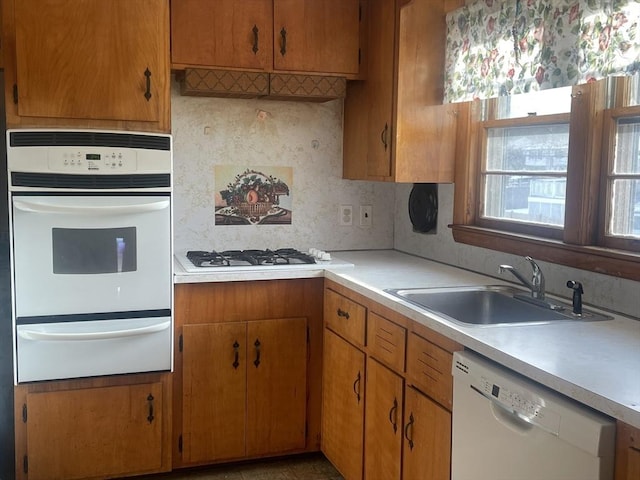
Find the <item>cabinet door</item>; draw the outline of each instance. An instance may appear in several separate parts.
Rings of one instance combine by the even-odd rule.
[[[359,70],[359,0],[274,0],[274,50],[273,54],[275,70],[348,74],[357,74]]]
[[[124,120],[157,122],[160,118],[169,86],[168,38],[169,32],[168,2],[164,0],[110,0],[15,0],[16,53],[18,112],[19,116],[76,119]]]
[[[180,0],[171,3],[171,49],[172,63],[182,65],[245,68],[263,70],[271,68],[272,60],[273,42],[272,4],[271,0]]]
[[[403,459],[403,480],[426,479],[450,479],[451,447],[451,413],[439,405],[409,386],[405,391],[405,405]]]
[[[379,179],[392,176],[392,150],[394,146],[395,126],[393,122],[393,103],[395,32],[395,21],[396,9],[394,0],[370,0],[368,11],[369,19],[368,52],[369,50],[367,82],[369,105],[369,127],[367,169],[367,176]]]
[[[90,477],[119,476],[125,474],[150,472],[161,468],[162,454],[162,419],[163,411],[161,383],[145,384],[27,394],[27,432],[28,476],[34,479],[73,479]]]
[[[248,322],[247,337],[247,456],[255,456],[263,454],[283,452],[305,448],[306,440],[306,412],[307,328],[306,317]]]
[[[365,480],[399,480],[401,469],[401,455],[403,426],[402,419],[403,397],[403,381],[401,377],[369,357],[367,362],[365,429],[365,465],[364,476]],[[414,477],[418,478],[431,478],[429,477]]]
[[[330,331],[325,328],[324,347],[322,429],[322,451],[343,476],[347,480],[362,480],[363,468],[364,393],[365,357],[363,353]]]
[[[246,323],[232,323],[188,325],[183,326],[183,458],[186,463],[193,463],[240,457],[245,455],[245,410],[247,367],[246,356]]]

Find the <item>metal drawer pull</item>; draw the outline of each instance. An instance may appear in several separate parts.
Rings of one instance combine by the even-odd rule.
[[[350,317],[349,313],[346,311],[344,311],[339,308],[338,307],[337,312],[338,317],[343,317],[348,320]]]
[[[149,413],[147,419],[149,423],[152,423],[155,417],[154,416],[154,403],[153,405],[154,398],[152,394],[149,394],[147,398],[148,404],[148,409]]]
[[[411,437],[412,435],[413,431],[412,425],[413,427],[414,419],[413,415],[411,412],[409,419],[409,421],[405,427],[404,431],[404,435],[406,439],[411,450],[413,449],[414,444],[413,440],[409,436],[409,430],[411,427]]]
[[[359,371],[353,385],[353,390],[356,395],[358,404],[360,403],[360,388],[361,376],[360,371]]]
[[[261,361],[260,358],[261,354],[260,350],[261,344],[259,340],[260,339],[256,339],[254,345],[256,349],[256,358],[253,363],[257,369]]]
[[[381,142],[383,143],[385,152],[387,151],[388,145],[387,139],[388,129],[388,125],[386,122],[383,130],[381,133]]]
[[[233,365],[234,369],[237,369],[239,365],[239,344],[236,340],[233,345],[235,358],[234,359]]]
[[[151,74],[150,70],[147,68],[144,73],[144,74],[146,78],[146,91],[144,95],[147,101],[149,101],[150,100],[152,95],[150,91],[151,87],[151,79],[150,81]]]
[[[391,408],[389,412],[389,420],[393,427],[394,433],[394,435],[397,431],[397,419],[398,403],[396,398],[394,398],[393,406]]]
[[[258,47],[258,43],[259,37],[258,36],[259,30],[257,26],[258,25],[254,25],[253,29],[252,29],[254,41],[252,50],[254,54],[258,54],[257,53],[259,49]]]
[[[287,32],[283,26],[280,33],[281,37],[281,47],[280,52],[283,57],[286,53]]]

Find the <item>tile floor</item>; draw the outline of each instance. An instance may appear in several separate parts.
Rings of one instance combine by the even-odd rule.
[[[287,458],[273,459],[239,464],[215,466],[204,468],[187,469],[166,474],[142,477],[149,480],[277,480],[343,480],[343,478],[331,464],[320,454],[310,454]]]

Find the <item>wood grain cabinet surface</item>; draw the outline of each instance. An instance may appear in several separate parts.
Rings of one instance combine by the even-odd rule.
[[[36,479],[41,480],[107,478],[154,473],[167,471],[171,468],[170,448],[171,386],[169,374],[146,374],[125,376],[45,382],[21,385],[15,388],[16,448],[16,478],[20,480]]]
[[[325,335],[323,380],[322,451],[347,480],[383,480],[394,479],[413,480],[421,478],[445,479],[450,477],[452,383],[451,366],[453,351],[462,349],[461,345],[355,292],[327,280],[325,284]],[[358,318],[358,329],[345,328],[345,322]],[[358,342],[363,331],[367,333],[365,343]]]
[[[339,471],[345,480],[355,480],[362,479],[363,471],[365,384],[365,354],[329,329],[325,329],[324,338],[322,400],[322,451]]]
[[[638,480],[640,477],[640,430],[622,422],[617,421],[616,448],[615,480]]]
[[[327,74],[346,76],[356,76],[359,72],[360,0],[238,0],[182,0],[172,2],[171,8],[172,36],[172,63],[174,68],[201,67]]]
[[[107,2],[98,0],[3,0],[6,87],[7,123],[10,127],[33,126],[59,126],[98,127],[170,132],[169,0],[119,0]]]
[[[173,468],[217,463],[269,456],[316,451],[320,449],[320,426],[322,355],[322,278],[247,282],[179,284],[175,287],[176,334],[173,409]]]
[[[345,104],[343,178],[380,181],[453,183],[458,118],[468,115],[468,104],[443,105],[444,40],[446,36],[445,8],[452,8],[446,1],[420,0],[370,0],[366,11],[368,27],[365,80],[348,83]]]
[[[183,329],[183,459],[188,463],[204,463],[227,459],[235,459],[305,449],[307,344],[307,331],[306,318],[292,318],[244,322],[186,325]]]

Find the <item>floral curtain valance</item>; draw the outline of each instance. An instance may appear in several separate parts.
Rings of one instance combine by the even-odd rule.
[[[447,14],[447,29],[445,79],[445,103],[488,98],[585,83],[612,75],[629,75],[640,71],[640,0],[611,0],[607,1],[589,0],[480,0]]]

